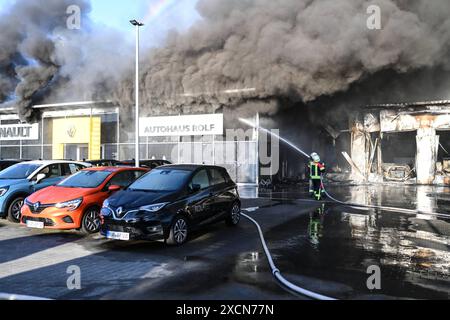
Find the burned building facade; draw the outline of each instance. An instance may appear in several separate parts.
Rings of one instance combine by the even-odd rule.
[[[431,101],[414,103],[373,105],[363,108],[349,119],[350,154],[346,151],[340,151],[351,167],[351,177],[354,181],[371,183],[388,181],[432,185],[430,184],[446,185],[450,183],[450,101]]]

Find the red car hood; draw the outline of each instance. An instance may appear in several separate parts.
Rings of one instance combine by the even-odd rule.
[[[97,192],[97,188],[71,188],[51,186],[36,192],[27,198],[33,203],[39,202],[42,204],[53,204],[77,199]]]

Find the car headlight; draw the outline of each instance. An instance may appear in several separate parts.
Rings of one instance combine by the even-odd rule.
[[[112,210],[108,208],[104,207],[103,207],[100,212],[100,216],[107,217],[108,217],[112,216]]]
[[[76,210],[81,204],[82,202],[82,198],[78,198],[80,199],[77,199],[65,202],[58,203],[54,206],[57,208],[62,209],[64,208],[69,210],[72,211]]]
[[[103,208],[109,208],[109,200],[105,199],[107,200],[104,200],[103,204]]]
[[[5,195],[9,188],[0,188],[0,197]]]
[[[160,210],[164,207],[169,203],[165,202],[167,203],[162,203],[149,205],[140,207],[139,210],[139,211],[156,212],[160,211]]]

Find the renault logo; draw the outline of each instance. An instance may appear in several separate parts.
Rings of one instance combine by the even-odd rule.
[[[123,212],[123,208],[121,207],[119,207],[116,211],[118,216],[121,216]]]
[[[74,138],[76,134],[76,130],[77,132],[75,125],[73,125],[69,127],[67,131],[68,136],[72,138]]]
[[[38,202],[34,204],[33,207],[34,211],[37,211],[38,210],[40,206],[40,202]]]

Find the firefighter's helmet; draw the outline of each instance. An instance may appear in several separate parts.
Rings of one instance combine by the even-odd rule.
[[[320,156],[318,154],[314,152],[314,153],[311,154],[311,159],[316,162],[320,162]]]

